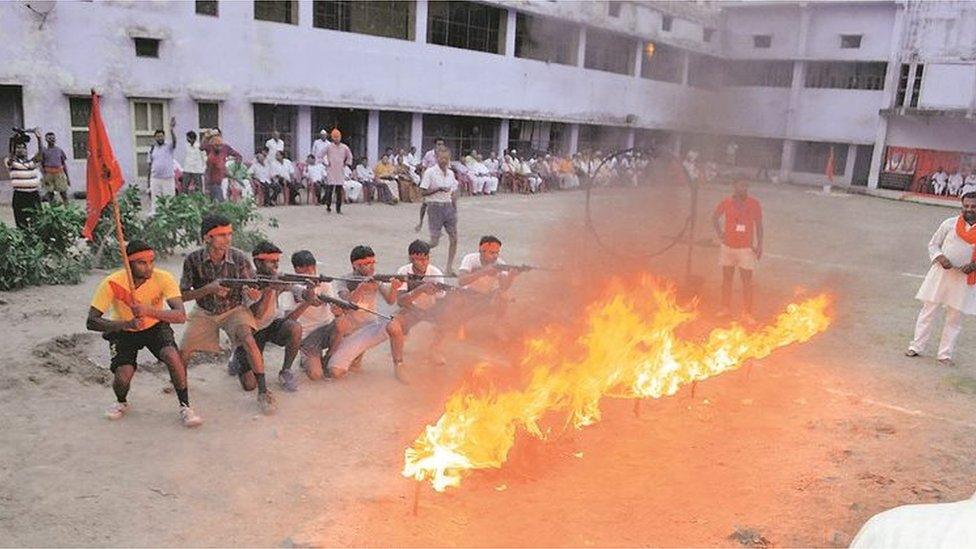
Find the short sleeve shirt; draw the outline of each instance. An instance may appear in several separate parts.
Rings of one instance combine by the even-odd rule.
[[[762,210],[759,201],[752,197],[748,197],[743,201],[728,197],[716,206],[715,215],[724,215],[724,224],[723,243],[730,248],[751,248],[756,224],[762,220]]]
[[[439,191],[424,197],[424,201],[430,203],[450,203],[452,194],[458,187],[453,171],[449,168],[445,171],[436,165],[425,170],[420,184],[420,188],[425,190],[436,189],[440,189]]]
[[[117,291],[128,292],[128,286],[127,277],[124,269],[120,269],[103,279],[96,289],[90,305],[105,314],[112,320],[127,321],[134,318],[132,311],[123,299],[116,295]],[[174,276],[165,270],[155,268],[150,278],[143,283],[131,293],[132,299],[137,303],[160,309],[164,307],[164,302],[170,299],[181,297],[181,291]],[[142,329],[146,329],[158,323],[158,319],[146,317],[143,321]],[[113,283],[117,289],[113,290]]]
[[[243,251],[235,248],[228,249],[223,260],[215,265],[205,247],[190,253],[184,260],[182,276],[180,282],[180,288],[184,291],[202,288],[216,279],[229,278],[253,278],[254,272],[250,259]],[[241,288],[233,288],[223,297],[216,295],[210,295],[202,297],[196,300],[197,305],[207,312],[214,315],[223,313],[243,304],[243,293]]]
[[[425,310],[433,306],[436,302],[437,298],[437,294],[430,294],[424,293],[412,301],[410,306],[418,309]],[[408,279],[407,283],[401,286],[399,290],[401,292],[411,291],[424,283],[424,280],[412,280]],[[440,276],[444,274],[440,269],[432,265],[428,265],[425,276]],[[413,273],[413,269],[412,264],[408,264],[399,268],[395,273],[399,275],[408,275]]]
[[[174,160],[175,144],[169,142],[162,145],[153,144],[149,154],[151,165],[151,177],[155,179],[168,179],[174,177]]]
[[[490,277],[485,275],[464,287],[483,294],[491,293],[499,289],[500,285],[498,276]],[[482,268],[483,266],[480,259],[480,255],[477,251],[464,256],[459,267],[460,271],[468,272],[469,273]],[[495,262],[499,265],[506,265],[505,261],[500,256]]]
[[[65,152],[57,146],[44,147],[41,152],[41,163],[44,168],[63,168],[67,159]]]
[[[377,290],[364,296],[362,296],[357,300],[353,301],[356,305],[373,311],[377,311],[378,298],[381,288],[387,285],[384,283],[377,284]],[[346,314],[353,320],[356,327],[362,326],[373,321],[377,317],[366,311],[352,311]],[[336,291],[343,289],[351,292],[359,286],[360,282],[347,282],[337,281]],[[354,278],[360,276],[353,271],[342,276],[342,278]]]
[[[335,318],[328,303],[317,306],[310,306],[299,316],[298,321],[302,328],[303,337],[307,337],[310,332],[322,326],[330,324]],[[304,293],[306,286],[302,285],[294,287],[291,291],[282,292],[279,297],[278,306],[285,314],[289,314],[299,306],[304,300]],[[321,282],[316,285],[315,289],[316,295],[324,295],[334,298],[338,297],[331,283]]]

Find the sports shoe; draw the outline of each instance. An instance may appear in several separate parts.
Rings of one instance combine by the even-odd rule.
[[[401,383],[406,385],[410,384],[409,378],[406,374],[406,370],[403,360],[394,362],[394,374],[397,380]]]
[[[121,419],[128,410],[128,404],[124,403],[116,402],[111,405],[105,412],[105,416],[107,419],[114,420]]]
[[[950,358],[941,358],[943,359],[938,359],[939,364],[943,366],[950,367],[955,367],[956,365],[954,361]]]
[[[202,418],[198,415],[188,406],[181,406],[179,412],[181,421],[184,427],[190,428],[200,426],[203,422]]]
[[[242,374],[242,364],[234,358],[234,354],[233,352],[227,366],[227,371],[228,375],[232,376],[236,376]]]
[[[291,369],[284,369],[279,372],[278,377],[279,384],[286,392],[296,392],[298,389],[297,379],[294,373]]]
[[[910,357],[918,357],[919,353],[913,349],[910,348],[906,350],[905,355],[905,356]]]
[[[277,403],[273,394],[269,391],[262,393],[258,393],[257,398],[259,407],[262,413],[266,415],[273,415],[277,409]]]

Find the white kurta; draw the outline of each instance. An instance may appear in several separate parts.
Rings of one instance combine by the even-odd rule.
[[[947,257],[954,267],[947,270],[937,263],[933,263],[916,295],[916,299],[948,306],[969,315],[976,315],[976,286],[972,286],[967,283],[967,276],[958,268],[972,261],[973,246],[963,240],[956,234],[955,225],[958,217],[954,216],[944,221],[934,234],[928,245],[930,261],[941,254]]]

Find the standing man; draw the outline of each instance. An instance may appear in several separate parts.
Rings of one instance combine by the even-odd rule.
[[[762,208],[758,200],[748,196],[748,184],[744,181],[738,180],[733,183],[733,194],[719,203],[713,214],[713,226],[718,237],[722,243],[719,262],[723,272],[720,316],[730,315],[731,294],[735,271],[738,267],[743,287],[743,306],[742,319],[744,323],[751,324],[755,322],[753,315],[753,296],[752,275],[762,254],[763,242]],[[724,216],[724,226],[718,221]]]
[[[201,149],[197,133],[191,130],[186,133],[187,147],[182,168],[184,183],[184,192],[191,192],[202,191],[203,185],[203,176],[206,165],[206,155]]]
[[[27,229],[31,223],[34,210],[40,206],[41,202],[39,191],[41,183],[41,176],[37,166],[42,148],[41,139],[39,130],[35,128],[33,132],[37,140],[38,152],[32,157],[28,157],[27,146],[30,142],[30,138],[26,132],[15,131],[9,141],[9,149],[10,155],[4,159],[5,167],[8,169],[13,190],[12,204],[16,227],[22,230]]]
[[[284,348],[284,359],[278,377],[280,387],[289,392],[294,392],[298,390],[296,378],[291,368],[298,353],[302,335],[302,327],[293,319],[279,313],[279,295],[283,293],[282,286],[269,286],[261,291],[261,296],[257,301],[251,302],[249,307],[255,318],[256,326],[254,338],[261,353],[269,342]],[[271,242],[263,241],[257,244],[252,252],[253,261],[256,274],[264,278],[277,278],[279,261],[282,251]],[[243,347],[236,347],[228,366],[228,374],[238,376],[244,389],[249,392],[256,388],[256,377],[247,360],[247,354]]]
[[[345,167],[352,167],[353,157],[350,148],[341,141],[341,132],[337,129],[333,129],[330,134],[331,142],[326,146],[324,155],[328,166],[327,175],[327,182],[329,187],[326,191],[325,200],[327,211],[331,213],[332,198],[335,196],[336,212],[340,214],[343,201],[343,184],[345,180]]]
[[[179,287],[174,277],[166,271],[154,268],[154,250],[144,242],[137,240],[127,243],[125,260],[129,263],[135,288],[130,290],[125,269],[120,269],[103,279],[95,291],[88,314],[87,329],[101,333],[110,344],[111,358],[110,369],[114,376],[113,387],[117,400],[106,412],[106,417],[113,420],[120,419],[128,410],[127,396],[133,376],[137,368],[138,351],[145,347],[159,360],[166,364],[179,402],[181,421],[185,427],[199,426],[203,421],[189,406],[186,366],[177,349],[171,324],[185,323],[186,317]],[[162,308],[165,301],[170,310]]]
[[[70,186],[70,179],[66,165],[67,157],[64,151],[56,145],[56,135],[52,132],[48,132],[44,135],[48,146],[41,150],[41,162],[43,173],[43,188],[47,192],[49,200],[53,202],[57,196],[64,203],[68,202],[68,190]]]
[[[170,142],[165,144],[165,132],[161,129],[156,130],[154,136],[155,143],[151,146],[148,156],[149,169],[148,178],[148,189],[150,197],[150,203],[149,216],[155,215],[157,200],[162,196],[175,196],[175,188],[174,160],[175,146],[175,128],[176,122],[175,117],[171,117],[169,126],[170,132]]]
[[[448,258],[446,265],[449,273],[453,273],[458,240],[457,229],[457,196],[458,184],[453,172],[449,167],[450,161],[450,152],[445,148],[440,148],[437,155],[437,164],[433,167],[424,171],[420,187],[424,201],[421,210],[421,215],[417,230],[422,223],[425,210],[428,216],[428,226],[430,234],[430,247],[434,248],[438,245],[442,228],[446,231],[449,238],[449,245]]]
[[[215,129],[212,134],[208,143],[200,147],[206,155],[206,163],[205,180],[210,197],[214,200],[220,202],[225,200],[222,184],[226,174],[226,163],[228,157],[235,157],[238,162],[243,162],[243,157],[234,149],[223,142],[221,133],[219,129]]]
[[[962,315],[976,315],[976,193],[962,196],[962,214],[946,219],[935,232],[928,245],[928,251],[932,264],[915,298],[924,302],[917,319],[914,338],[906,352],[907,356],[914,357],[922,353],[932,333],[935,316],[940,308],[945,307],[946,317],[937,356],[939,363],[946,366],[954,366],[952,354],[962,327]]]
[[[320,132],[319,136],[313,143],[311,151],[311,155],[315,157],[317,163],[322,164],[325,154],[325,150],[329,143],[328,132],[323,128]]]
[[[266,141],[265,146],[268,151],[268,157],[271,159],[275,159],[278,152],[284,153],[285,144],[278,130],[273,130],[271,138]]]
[[[437,155],[439,151],[446,148],[446,144],[444,139],[440,137],[435,138],[434,147],[425,153],[421,164],[423,169],[425,170],[437,164]],[[414,150],[411,147],[411,152]]]
[[[230,339],[234,347],[243,347],[256,380],[258,406],[265,415],[273,414],[277,407],[276,400],[266,386],[263,356],[253,336],[256,326],[256,320],[243,301],[245,291],[251,300],[256,301],[261,298],[261,292],[252,288],[228,288],[220,284],[220,279],[231,278],[253,278],[254,273],[247,255],[239,249],[231,247],[232,231],[230,220],[221,215],[209,214],[202,217],[201,234],[205,245],[187,255],[184,261],[180,286],[184,302],[196,301],[196,306],[190,314],[180,347],[184,363],[188,363],[193,354],[198,351],[217,353],[221,351],[219,343],[219,331],[223,330]]]

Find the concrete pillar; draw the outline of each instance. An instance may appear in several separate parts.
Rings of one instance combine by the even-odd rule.
[[[680,83],[684,86],[688,85],[691,52],[685,50],[683,57],[682,72],[681,79]]]
[[[411,135],[410,140],[411,146],[416,147],[419,156],[420,155],[424,154],[423,147],[423,114],[414,112],[412,115],[411,124]]]
[[[789,179],[792,173],[795,154],[795,150],[796,142],[792,140],[788,139],[784,140],[779,173],[780,182],[784,182]]]
[[[679,133],[674,135],[672,153],[677,157],[681,158],[682,140],[682,134]]]
[[[918,64],[916,63],[911,63],[909,67],[908,77],[905,96],[903,104],[898,109],[901,114],[904,114],[906,108],[910,106],[914,96],[914,82],[917,74]],[[900,70],[900,63],[894,64],[889,63],[887,71],[892,73],[892,66],[899,66]],[[893,86],[896,88],[898,84],[896,80]],[[889,106],[894,107],[893,101],[891,101]],[[888,105],[889,103],[883,101],[882,105]],[[886,75],[886,85],[887,83],[887,73]],[[894,98],[894,93],[890,95]],[[886,96],[889,94],[883,94]]]
[[[509,147],[509,142],[510,120],[506,118],[500,120],[497,144],[499,157],[503,154],[503,151]]]
[[[414,41],[420,43],[426,43],[427,39],[428,5],[428,0],[416,0],[414,4],[415,5],[414,24]]]
[[[857,144],[849,144],[846,150],[842,149],[834,153],[838,155],[846,152],[846,161],[844,174],[841,182],[846,185],[852,185],[854,166],[856,160],[857,150]]]
[[[572,155],[578,152],[580,125],[575,123],[569,125],[569,134],[567,148],[568,154]]]
[[[517,16],[517,12],[514,10],[507,10],[504,32],[504,37],[505,41],[503,54],[507,57],[515,57],[515,51]]]
[[[901,39],[905,20],[904,5],[898,2],[889,48],[889,56],[886,73],[885,84],[882,95],[880,109],[893,107],[897,91],[901,61]],[[885,150],[887,132],[889,120],[888,115],[883,115],[879,118],[872,155],[868,181],[868,188],[877,188]],[[909,90],[911,89],[913,82],[909,79]],[[908,104],[908,96],[905,103]],[[914,71],[914,66],[910,70]],[[914,77],[914,72],[910,76]]]
[[[627,128],[625,140],[625,147],[623,148],[629,149],[635,147],[635,142],[636,130],[633,128]]]
[[[638,39],[636,42],[635,57],[634,62],[633,75],[638,78],[641,77],[642,65],[644,57],[644,44],[643,40]]]
[[[303,27],[313,27],[313,2],[300,2],[298,2],[298,26]]]
[[[367,156],[367,161],[370,166],[374,165],[378,162],[379,156],[379,120],[380,118],[378,110],[369,110],[368,115],[366,140]]]
[[[579,67],[585,67],[586,38],[586,34],[587,35],[585,26],[580,26],[579,31],[577,49],[576,65]]]
[[[297,108],[297,113],[295,143],[295,148],[293,161],[304,161],[306,156],[311,150],[312,137],[311,116],[311,107],[306,105],[299,105]]]

